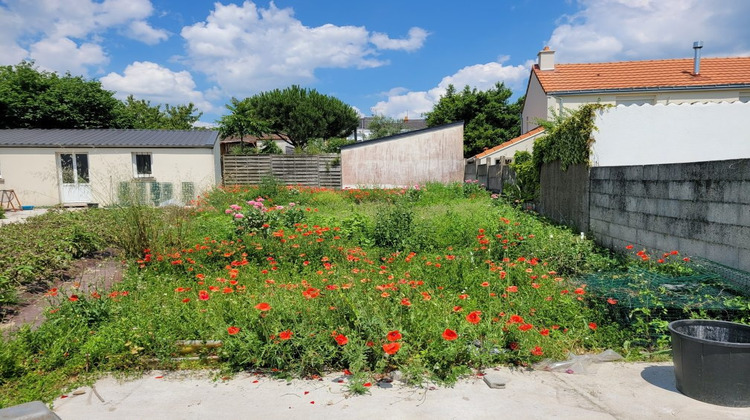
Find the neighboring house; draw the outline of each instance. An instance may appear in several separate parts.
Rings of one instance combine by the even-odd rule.
[[[533,67],[528,84],[522,116],[522,133],[526,133],[538,126],[537,119],[550,120],[554,113],[560,114],[564,108],[573,110],[587,103],[598,103],[618,105],[665,104],[703,102],[750,101],[750,57],[712,58],[701,59],[697,45],[694,59],[678,59],[572,64],[555,64],[554,52],[547,47],[538,53],[538,62]]]
[[[502,164],[512,161],[516,151],[525,151],[532,152],[535,139],[544,135],[544,130],[541,126],[492,148],[484,151],[474,157],[478,164],[487,164],[494,165],[499,163]]]
[[[2,173],[1,189],[13,189],[23,205],[48,206],[96,203],[106,205],[136,199],[157,205],[188,202],[221,182],[220,157],[217,131],[203,130],[186,131],[158,130],[107,130],[95,129],[85,130],[63,129],[0,129],[0,166]]]
[[[341,147],[342,188],[375,187],[391,188],[396,187],[408,187],[429,182],[450,183],[463,181],[464,168],[463,151],[463,120],[456,123],[403,133],[392,136],[361,142]]]
[[[368,140],[372,133],[370,126],[370,124],[375,117],[365,117],[361,118],[358,126],[354,133],[347,137],[349,140],[362,141]],[[422,119],[409,119],[408,117],[403,119],[401,132],[403,133],[427,128],[426,120]]]
[[[285,136],[277,134],[267,134],[259,137],[250,135],[246,136],[241,140],[245,147],[249,147],[253,148],[258,147],[262,147],[265,142],[272,141],[282,150],[284,154],[289,154],[294,153],[294,147]],[[229,137],[228,138],[221,140],[221,155],[231,154],[232,149],[236,147],[241,147],[240,137]]]

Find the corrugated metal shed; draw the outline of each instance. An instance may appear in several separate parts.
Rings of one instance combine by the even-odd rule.
[[[218,132],[209,130],[137,130],[93,129],[82,130],[72,129],[6,129],[0,131],[0,147],[21,147],[60,148],[124,148],[213,148],[218,138]]]

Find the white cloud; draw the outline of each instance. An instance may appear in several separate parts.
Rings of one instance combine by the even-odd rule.
[[[35,63],[42,69],[50,71],[58,71],[62,72],[67,71],[74,75],[82,75],[87,76],[87,70],[89,66],[99,66],[107,63],[108,59],[100,45],[88,43],[77,44],[67,37],[53,39],[47,38],[33,44],[30,49],[30,56],[35,59]]]
[[[375,33],[371,36],[370,40],[377,48],[387,50],[397,50],[414,51],[422,47],[429,33],[423,29],[417,27],[413,27],[409,31],[407,39],[390,39],[387,34],[379,33]]]
[[[495,62],[464,67],[454,74],[443,78],[437,86],[427,91],[417,91],[403,93],[403,88],[393,88],[387,95],[387,99],[379,102],[370,109],[373,114],[380,114],[396,118],[410,117],[415,118],[430,111],[451,84],[459,91],[466,85],[479,90],[487,90],[493,87],[496,83],[501,82],[515,91],[521,90],[528,77],[532,62],[528,60],[525,64],[514,66],[503,66],[508,57],[501,57],[499,61]]]
[[[128,32],[127,31],[128,36],[149,45],[155,45],[162,41],[166,40],[169,36],[167,31],[160,29],[156,29],[152,27],[145,21],[140,20],[138,21],[134,21],[130,24]]]
[[[260,8],[250,1],[246,1],[241,5],[216,3],[206,21],[182,28],[181,34],[187,42],[188,62],[193,68],[206,74],[220,86],[227,94],[240,97],[291,84],[306,84],[315,80],[314,71],[319,68],[370,68],[384,65],[388,62],[377,57],[379,46],[372,38],[385,48],[394,49],[414,50],[422,45],[426,32],[418,28],[411,28],[407,40],[392,40],[385,35],[376,34],[372,36],[365,27],[325,25],[314,27],[307,27],[294,17],[292,8],[280,9],[271,2],[268,8]]]
[[[196,90],[196,85],[190,73],[186,71],[175,72],[152,62],[134,62],[126,67],[122,75],[113,72],[99,79],[105,89],[115,91],[117,99],[124,99],[131,94],[137,99],[149,100],[156,104],[184,105],[191,102],[199,109],[204,112],[215,111],[214,107],[205,98],[202,92]]]
[[[692,56],[692,42],[700,40],[705,42],[704,55],[725,56],[745,54],[750,47],[750,27],[746,21],[750,13],[750,2],[742,0],[714,0],[710,2],[693,0],[578,0],[582,10],[571,16],[565,16],[548,41],[548,45],[557,52],[556,62],[595,62],[621,60],[654,59],[686,57]]]
[[[102,44],[101,34],[111,29],[121,31],[128,36],[151,45],[166,39],[169,35],[165,31],[152,27],[144,20],[153,14],[153,7],[150,0],[106,0],[99,2],[91,0],[62,1],[56,0],[36,1],[20,0],[6,0],[0,4],[0,49],[0,64],[16,64],[23,59],[33,59],[42,67],[48,70],[87,75],[89,67],[101,65],[109,61]]]

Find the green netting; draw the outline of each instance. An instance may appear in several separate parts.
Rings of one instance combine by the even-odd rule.
[[[672,276],[639,268],[631,268],[624,272],[606,272],[589,274],[577,279],[586,285],[590,293],[599,297],[616,299],[619,306],[626,309],[643,308],[664,308],[669,312],[678,315],[685,312],[698,311],[711,311],[732,312],[747,309],[749,291],[745,281],[750,275],[724,266],[724,271],[717,270],[712,265],[704,262],[690,264],[694,274],[681,276]],[[728,278],[730,273],[736,278]]]

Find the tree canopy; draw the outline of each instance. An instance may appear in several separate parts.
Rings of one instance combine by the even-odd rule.
[[[62,76],[55,73],[37,70],[32,62],[24,61],[15,66],[0,66],[0,128],[84,129],[89,128],[160,129],[191,129],[201,114],[192,104],[175,106],[165,105],[163,110],[160,105],[152,106],[149,101],[137,100],[130,95],[124,103],[114,97],[115,92],[103,89],[100,82],[95,80],[87,80],[80,76],[72,76],[69,72]]]
[[[371,132],[367,139],[375,139],[389,136],[401,133],[404,127],[403,120],[389,117],[382,115],[373,116],[368,125]]]
[[[253,114],[253,110],[247,100],[239,100],[233,97],[230,104],[226,104],[226,108],[231,112],[229,114],[222,116],[218,122],[219,126],[219,134],[221,138],[236,137],[240,138],[240,149],[244,154],[244,147],[245,137],[251,135],[258,137],[268,132],[270,128],[266,122],[260,120]]]
[[[427,127],[432,127],[464,120],[464,157],[470,157],[482,152],[486,148],[490,148],[502,143],[520,134],[520,115],[523,104],[523,97],[518,99],[515,103],[509,103],[509,99],[512,95],[512,91],[501,83],[497,83],[494,87],[486,91],[479,91],[466,86],[458,93],[453,85],[449,85],[445,94],[426,116]]]
[[[120,125],[128,128],[143,129],[184,130],[194,129],[193,124],[198,121],[202,113],[195,108],[193,102],[186,105],[182,105],[172,106],[167,103],[162,111],[161,105],[152,106],[150,101],[142,100],[137,100],[131,95],[129,95],[120,110]]]
[[[359,119],[355,109],[336,98],[322,94],[313,89],[305,89],[294,85],[283,90],[277,89],[261,93],[243,100],[243,107],[248,107],[250,117],[255,121],[260,121],[266,124],[268,131],[264,134],[277,134],[285,137],[295,148],[304,148],[309,140],[318,138],[325,139],[346,137],[356,129]],[[237,107],[240,102],[233,102],[233,106]]]

